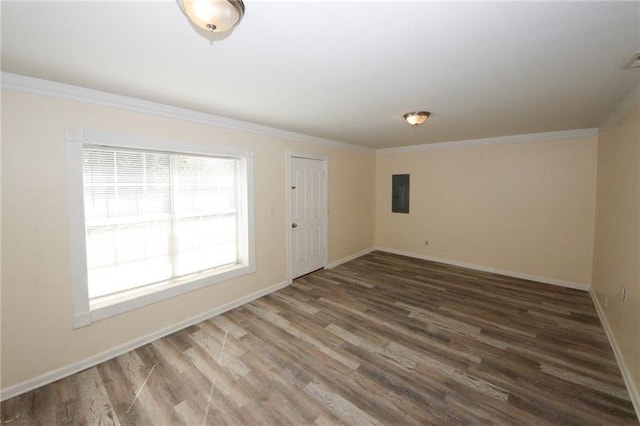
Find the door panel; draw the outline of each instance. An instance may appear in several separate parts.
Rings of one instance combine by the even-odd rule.
[[[292,271],[295,278],[321,268],[325,265],[326,249],[325,237],[326,233],[326,217],[327,213],[325,195],[326,176],[324,170],[324,161],[291,157],[292,225]]]

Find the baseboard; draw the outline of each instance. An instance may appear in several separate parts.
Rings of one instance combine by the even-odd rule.
[[[590,285],[561,280],[540,276],[487,267],[469,263],[456,261],[448,259],[425,255],[383,247],[376,247],[376,250],[404,256],[462,267],[490,273],[498,274],[516,278],[529,280],[569,288],[585,291],[589,291]]]
[[[182,329],[206,320],[247,303],[290,285],[292,281],[284,281],[248,295],[170,326],[131,341],[102,353],[51,372],[46,373],[33,379],[16,384],[0,391],[0,401],[6,400],[86,369],[113,358]]]
[[[332,269],[342,264],[355,259],[362,256],[372,252],[376,249],[374,248],[369,248],[356,253],[338,260],[330,263],[324,268],[328,269]]]
[[[599,317],[614,353],[618,365],[621,371],[622,375],[624,381],[631,400],[639,420],[640,420],[640,393],[633,381],[630,373],[626,366],[622,352],[620,350],[613,333],[598,299],[593,288],[589,291]]]

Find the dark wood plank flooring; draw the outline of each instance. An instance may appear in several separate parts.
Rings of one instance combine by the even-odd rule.
[[[187,425],[250,424],[376,424],[439,425],[478,424],[544,425],[638,424],[613,354],[588,293],[387,254],[375,252],[330,270],[320,271],[298,279],[290,287],[156,341],[97,366],[1,403],[3,424],[183,424]]]

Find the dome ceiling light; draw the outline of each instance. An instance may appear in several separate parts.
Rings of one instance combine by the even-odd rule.
[[[245,7],[242,0],[176,0],[182,11],[195,26],[207,32],[214,33],[222,33],[232,30],[242,20],[245,11]]]
[[[408,124],[412,126],[417,127],[423,124],[430,117],[431,113],[426,111],[418,111],[416,112],[411,112],[404,114],[404,118]]]

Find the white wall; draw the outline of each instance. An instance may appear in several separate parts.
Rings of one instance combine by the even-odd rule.
[[[58,369],[64,368],[238,299],[286,281],[285,151],[328,155],[329,161],[329,263],[374,246],[373,226],[375,155],[372,151],[338,148],[134,112],[82,102],[15,92],[6,90],[2,94],[2,341],[1,386],[4,390]],[[255,155],[255,175],[256,273],[193,292],[95,323],[88,327],[72,330],[72,312],[67,229],[65,173],[64,130],[66,125],[201,144],[215,144],[252,149]]]
[[[608,326],[627,375],[627,380],[631,381],[635,398],[636,410],[640,411],[640,206],[640,107],[636,96],[634,106],[612,126],[603,130],[599,137],[598,150],[598,170],[595,239],[593,274],[593,289],[601,312]],[[619,293],[626,288],[626,299],[622,300]]]
[[[590,283],[593,245],[596,167],[596,136],[579,138],[523,141],[517,143],[482,145],[402,152],[379,152],[377,157],[376,186],[376,246],[418,255],[524,275],[529,275],[555,282],[587,287]],[[410,214],[391,213],[391,175],[410,173]]]

